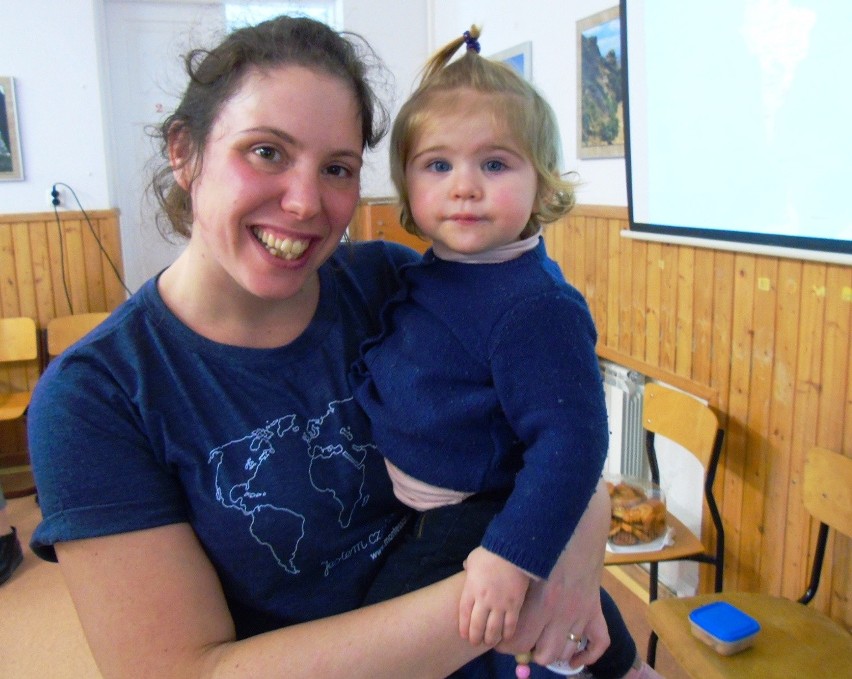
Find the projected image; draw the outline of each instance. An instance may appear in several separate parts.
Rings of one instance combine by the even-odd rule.
[[[848,28],[852,23],[852,4],[824,0],[798,0],[794,2],[696,3],[659,2],[647,3],[626,1],[621,16],[627,44],[625,57],[628,194],[632,230],[664,235],[684,236],[852,255],[852,211],[849,207],[848,186],[852,170],[852,136],[846,132],[852,104],[852,90],[845,84],[852,67],[852,52],[837,48],[848,40]]]
[[[583,158],[605,158],[622,157],[624,153],[624,135],[620,22],[618,8],[612,8],[577,22],[578,45],[578,157]]]

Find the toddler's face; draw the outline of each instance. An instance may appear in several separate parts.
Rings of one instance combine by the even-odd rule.
[[[476,254],[517,240],[528,222],[535,206],[537,193],[537,175],[529,158],[509,132],[507,126],[496,123],[489,107],[494,104],[483,94],[465,93],[465,97],[482,98],[480,105],[468,108],[465,113],[448,113],[435,116],[421,132],[413,147],[406,168],[406,179],[412,215],[422,233],[428,238],[454,251],[465,254]],[[471,115],[470,109],[483,111]]]

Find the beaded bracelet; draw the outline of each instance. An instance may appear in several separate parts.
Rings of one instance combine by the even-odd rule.
[[[523,653],[515,656],[515,658],[517,665],[515,671],[516,679],[529,679],[531,672],[530,664],[532,660],[532,653]]]

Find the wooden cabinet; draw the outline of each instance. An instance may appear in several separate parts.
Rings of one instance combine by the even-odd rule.
[[[407,232],[401,225],[399,221],[399,207],[397,201],[384,199],[382,200],[365,200],[358,206],[353,222],[349,228],[349,235],[352,241],[381,239],[400,243],[423,253],[429,246],[429,242]]]

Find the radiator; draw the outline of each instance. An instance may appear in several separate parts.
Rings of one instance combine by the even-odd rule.
[[[642,402],[644,390],[645,376],[638,372],[607,360],[600,360],[600,367],[604,385],[610,431],[609,449],[606,468],[609,473],[620,474],[633,477],[650,478],[650,469],[644,449],[644,432],[642,424]]]

